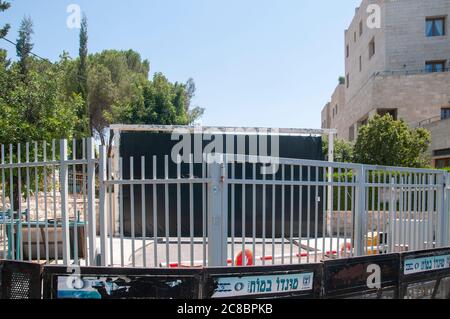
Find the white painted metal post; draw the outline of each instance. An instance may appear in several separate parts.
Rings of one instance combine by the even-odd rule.
[[[228,174],[228,162],[225,154],[221,165],[221,190],[222,212],[222,240],[221,259],[227,267],[228,253],[228,186],[227,182]]]
[[[438,198],[437,208],[438,220],[437,218],[439,224],[437,228],[438,233],[436,235],[437,247],[444,247],[449,245],[449,232],[448,228],[450,208],[449,206],[449,202],[448,178],[448,174],[441,174],[439,180],[438,193],[437,200]]]
[[[445,208],[444,212],[446,221],[445,225],[447,225],[445,228],[445,240],[444,245],[448,247],[450,246],[450,173],[446,173],[445,176],[445,187],[444,185],[445,192],[444,197],[445,195]]]
[[[353,244],[355,257],[363,256],[364,246],[363,248],[364,238],[363,230],[365,215],[366,198],[365,191],[365,170],[364,165],[359,165],[355,172],[357,185],[355,188],[355,200],[354,233]]]
[[[106,190],[105,183],[107,176],[107,154],[106,147],[102,145],[99,152],[99,212],[100,234],[100,247],[101,257],[100,262],[101,262],[100,266],[106,266],[108,258],[108,245],[107,236],[108,232],[107,225],[108,225],[107,221],[106,196]]]
[[[95,189],[95,142],[93,138],[89,138],[87,141],[87,156],[88,166],[87,164],[88,182],[87,188],[88,196],[88,227],[89,249],[88,258],[89,256],[89,264],[92,266],[96,265],[96,224]]]
[[[222,224],[224,223],[222,208],[223,200],[223,185],[221,181],[222,174],[222,169],[220,164],[216,162],[208,163],[209,169],[209,177],[212,181],[208,185],[208,262],[208,266],[213,267],[227,266],[227,262],[226,249],[224,252],[224,242],[227,243],[227,232],[223,230],[226,229],[226,225]]]
[[[333,199],[334,195],[332,183],[333,183],[334,174],[333,167],[330,166],[328,169],[328,184],[329,182],[328,191],[327,202],[328,208],[327,213],[328,211],[328,216],[332,221],[333,215],[332,217],[333,209]],[[334,132],[329,132],[328,137],[328,162],[334,162]],[[333,230],[331,226],[332,224],[330,221],[327,228],[329,236],[333,236]],[[337,209],[340,210],[340,208]],[[323,221],[326,222],[328,221]]]
[[[60,141],[60,183],[61,205],[62,230],[63,258],[63,263],[66,267],[70,265],[70,249],[69,216],[68,207],[69,209],[68,200],[68,167],[67,162],[68,158],[67,141],[65,139]]]
[[[109,130],[114,132],[114,136],[113,159],[113,177],[118,179],[119,173],[120,151],[120,143],[121,131],[117,129]],[[119,196],[119,185],[114,184],[113,189],[114,194],[113,199],[113,218],[112,222],[114,226],[114,236],[119,236],[120,231]]]

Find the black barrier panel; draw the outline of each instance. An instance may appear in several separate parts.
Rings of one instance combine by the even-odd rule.
[[[22,262],[8,261],[0,261],[0,299],[41,299],[41,277],[42,267],[38,264]]]
[[[251,299],[268,298],[276,299],[281,298],[286,299],[290,298],[305,299],[319,298],[320,294],[322,277],[322,264],[309,264],[306,265],[272,266],[244,268],[213,268],[205,269],[205,273],[203,289],[203,298],[208,299],[226,299],[247,298]]]
[[[424,251],[405,253],[401,254],[400,269],[400,297],[404,299],[450,299],[450,247],[443,249],[439,249]]]
[[[123,159],[123,179],[130,179],[130,157],[134,157],[134,178],[142,178],[141,157],[145,155],[145,172],[148,179],[153,178],[153,156],[157,156],[157,169],[156,176],[161,179],[165,178],[164,156],[169,156],[168,174],[170,178],[177,178],[177,166],[171,159],[172,148],[180,141],[172,141],[170,132],[128,132],[121,132],[120,155]],[[296,159],[323,160],[321,137],[293,136],[279,136],[279,157]],[[194,184],[193,191],[194,237],[203,237],[202,216],[203,212],[202,207],[203,189],[201,184]],[[168,185],[169,201],[168,205],[169,215],[169,234],[172,238],[177,236],[177,185]],[[156,186],[156,199],[158,223],[157,228],[158,236],[164,237],[166,228],[165,207],[165,185]],[[131,237],[131,188],[125,184],[122,188],[123,200],[124,234]],[[142,187],[134,187],[133,193],[135,214],[134,219],[135,236],[142,236]],[[153,186],[148,184],[145,188],[146,226],[146,236],[153,236]],[[238,185],[235,189],[235,236],[242,237],[242,187]],[[319,214],[317,224],[314,219],[307,221],[307,215],[303,213],[303,236],[307,235],[308,225],[312,229],[318,229],[318,236],[322,236],[323,215]],[[319,192],[315,195],[315,188],[311,189],[309,201],[312,210],[323,211],[323,200],[316,203],[316,197],[323,198],[323,187],[319,187]],[[191,214],[182,212],[181,221],[181,237],[189,237],[191,233],[189,215]],[[190,207],[190,190],[189,185],[180,185],[180,192],[181,207]],[[285,194],[287,203],[293,195],[293,201],[296,205],[294,211],[298,211],[298,191],[291,195],[290,187],[286,187]],[[247,214],[245,222],[247,235],[253,233],[253,220],[251,214]],[[262,212],[262,187],[257,187],[256,191],[257,201],[257,212]],[[266,221],[267,237],[272,237],[272,217],[267,213]],[[189,177],[189,163],[181,163],[181,175],[183,179]],[[262,237],[262,215],[258,215],[256,221],[257,237]],[[308,206],[308,194],[305,186],[302,198],[302,208],[306,213]],[[202,164],[194,163],[193,168],[195,177],[202,177]],[[272,189],[267,186],[266,207],[272,207]],[[243,177],[242,165],[236,165],[235,176],[238,180]],[[241,154],[243,150],[238,149],[238,136],[234,135],[234,154]],[[278,220],[275,226],[275,236],[279,237],[284,235]],[[246,178],[252,178],[253,168],[251,164],[246,164]],[[290,229],[290,210],[286,207],[286,229]],[[293,226],[294,236],[298,237],[299,222],[297,218]],[[195,139],[196,134],[191,134],[192,152],[197,151]],[[252,186],[245,189],[245,198],[252,198]],[[252,211],[252,201],[246,201],[245,211]],[[306,182],[308,175],[308,170],[304,166],[302,179]],[[281,211],[281,201],[277,200],[274,205],[277,212]],[[267,138],[268,154],[271,155],[271,136]],[[249,139],[247,135],[245,154],[250,154]],[[316,170],[312,168],[310,174],[311,180],[316,180]],[[281,187],[276,187],[276,198],[281,198]],[[210,141],[204,141],[200,137],[202,151]],[[294,172],[294,180],[300,180],[298,168]],[[290,168],[286,167],[285,177],[291,178]],[[260,165],[257,165],[257,179],[262,179],[260,172]],[[227,149],[227,138],[223,136],[223,147]],[[323,170],[319,169],[319,180],[323,180]],[[281,180],[281,168],[276,175],[276,179]],[[231,198],[231,189],[228,196]]]
[[[44,267],[44,298],[47,299],[195,299],[199,298],[200,284],[202,276],[202,270],[196,269],[180,269],[176,270],[160,269],[104,268],[89,268],[69,269],[65,267],[52,266]]]
[[[399,263],[400,258],[398,254],[390,254],[388,255],[372,256],[328,261],[324,262],[323,287],[323,298],[364,299],[394,299],[398,297],[398,285]]]

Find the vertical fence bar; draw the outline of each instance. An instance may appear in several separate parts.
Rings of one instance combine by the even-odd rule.
[[[262,191],[262,262],[263,266],[265,265],[266,261],[266,175],[267,173],[261,168],[263,182]]]
[[[228,205],[228,160],[226,155],[224,155],[221,165],[221,199],[222,205],[221,218],[222,216],[221,225],[221,259],[225,265],[228,265]]]
[[[107,154],[106,147],[102,144],[99,151],[99,212],[100,234],[100,249],[101,255],[100,262],[100,266],[106,266],[108,259],[107,234],[108,233],[107,226],[107,222],[106,197],[106,190],[105,183],[107,179]]]
[[[85,162],[82,166],[82,181],[83,203],[83,215],[84,237],[85,237],[84,244],[84,249],[87,254],[88,248],[88,242],[87,237],[88,239],[87,228],[87,182],[86,178],[87,172],[87,139],[83,138],[82,141],[82,158]],[[87,256],[85,259],[85,266],[88,266],[89,262],[89,258]],[[118,190],[118,186],[115,185],[114,188],[115,186]]]
[[[356,179],[357,185],[355,189],[355,194],[356,204],[354,222],[354,242],[352,246],[354,247],[354,253],[356,257],[362,256],[364,248],[363,245],[364,239],[363,228],[365,209],[366,205],[365,186],[365,169],[364,165],[358,165],[356,169]]]
[[[207,265],[207,211],[207,202],[206,204],[207,196],[207,185],[206,183],[202,183],[202,232],[203,240],[202,244],[203,256],[203,266],[206,267]],[[205,161],[206,160],[202,159],[202,178],[207,178],[206,165]],[[228,213],[228,209],[226,212]],[[228,192],[228,187],[227,190]]]
[[[18,166],[17,173],[18,189],[17,193],[18,199],[18,216],[17,235],[18,255],[17,259],[20,261],[23,261],[23,251],[22,246],[23,248],[22,227],[22,191],[21,178],[22,180],[21,173],[21,168],[22,167]],[[17,146],[17,162],[20,166],[21,161],[21,146],[20,142]]]
[[[108,205],[109,213],[108,221],[109,223],[109,229],[110,261],[110,266],[114,266],[114,246],[113,242],[114,234],[114,228],[113,207],[113,186],[110,184],[107,189],[109,194],[109,207]],[[113,181],[112,163],[112,159],[108,157],[108,180]]]
[[[285,261],[285,184],[284,186],[285,178],[285,169],[286,165],[282,164],[282,178],[281,180],[283,183],[281,187],[281,253],[282,257],[281,264],[284,265]]]
[[[88,173],[88,185],[87,189],[88,193],[88,224],[89,232],[88,230],[89,244],[89,257],[90,265],[96,265],[96,221],[95,198],[95,142],[93,138],[89,138],[87,141],[87,157],[88,165],[87,169]]]
[[[208,164],[209,177],[211,181],[208,185],[208,207],[209,205],[208,213],[208,266],[212,267],[227,266],[227,254],[223,250],[224,246],[222,242],[226,242],[227,233],[223,232],[222,197],[221,170],[220,164],[214,161],[214,162]]]
[[[444,220],[445,224],[444,229],[445,229],[444,236],[444,246],[450,246],[450,193],[450,173],[445,173],[444,177],[443,177],[445,182],[444,191],[444,196],[445,200],[444,205],[444,213],[445,217]]]
[[[120,244],[120,251],[121,267],[124,267],[124,219],[123,198],[124,194],[123,193],[123,186],[121,182],[119,185],[119,222]],[[119,181],[123,181],[123,157],[119,158]]]
[[[74,246],[73,250],[74,258],[74,264],[77,265],[79,264],[78,255],[79,257],[78,250],[78,232],[77,209],[77,196],[76,183],[77,177],[76,164],[75,164],[73,165],[72,166],[72,185],[73,203],[74,207],[73,209],[74,217],[73,226]],[[76,139],[73,139],[72,150],[72,159],[75,160],[77,159],[77,154],[76,156],[77,151],[76,144]]]
[[[440,248],[444,246],[447,240],[446,235],[447,230],[446,229],[447,224],[446,220],[447,220],[446,216],[448,212],[446,205],[445,192],[446,192],[445,181],[446,176],[440,173],[438,181],[438,192],[437,197],[438,201],[437,205],[437,222],[438,224],[437,229],[436,240],[437,248]]]
[[[62,231],[63,257],[63,264],[67,266],[70,264],[70,237],[69,228],[68,195],[68,168],[67,161],[68,157],[67,144],[67,140],[60,140],[60,185],[61,199]]]
[[[181,183],[180,185],[181,177],[181,157],[179,154],[177,157],[177,186],[176,184],[177,190],[177,222],[177,259],[178,265],[181,265],[182,260],[181,259],[181,231],[182,233],[181,226]]]
[[[311,173],[311,166],[307,166],[307,179],[308,183],[307,188],[307,263],[310,263],[310,248],[311,246],[310,241],[311,229],[310,231],[311,223]]]
[[[52,184],[53,192],[53,218],[56,222],[57,218],[57,206],[56,202],[57,186],[56,179],[57,181],[56,174],[56,168],[54,164],[52,167],[52,178],[53,186]],[[52,139],[52,161],[56,162],[56,140]],[[55,243],[54,247],[55,257],[55,261],[58,265],[58,247]],[[54,223],[54,242],[56,243],[58,239],[57,236],[57,225],[58,224]]]
[[[324,183],[323,190],[323,206],[322,213],[323,217],[322,228],[322,259],[324,259],[326,254],[326,248],[325,250],[326,241],[327,219],[328,203],[329,194],[327,194],[330,188],[329,188],[327,176],[328,169],[327,167],[323,167],[323,179]],[[300,205],[302,205],[302,191],[300,191]],[[300,176],[302,176],[302,169],[300,171]],[[300,219],[300,225],[302,220],[303,219]],[[299,187],[302,189],[302,186]],[[302,177],[300,178],[302,181]]]
[[[253,239],[252,248],[253,254],[255,254],[256,250],[256,184],[253,184],[252,189],[252,241]],[[256,163],[253,163],[253,178],[256,182]]]
[[[315,226],[315,231],[314,235],[315,239],[314,251],[315,249],[314,258],[315,262],[318,262],[318,256],[317,252],[318,246],[318,227],[319,219],[318,221],[319,213],[319,209],[318,211],[319,205],[319,184],[318,186],[319,180],[319,168],[320,167],[316,166],[315,173],[316,176],[315,181],[316,185],[315,186],[315,197],[314,195],[315,201],[315,220],[314,218]]]
[[[235,197],[236,189],[234,181],[231,186],[231,252],[232,266],[235,266],[235,219],[236,221],[235,212],[236,212],[235,207]],[[234,156],[231,165],[231,179],[235,181],[236,167],[236,159]]]
[[[165,177],[164,177],[166,182],[164,186],[165,192],[164,191],[165,199],[165,238],[166,244],[166,262],[168,268],[170,265],[170,222],[169,217],[170,219],[169,212],[169,186],[168,182],[169,178],[168,157],[169,156],[165,155],[164,160],[164,167]]]
[[[47,197],[48,189],[47,172],[47,168],[46,164],[47,160],[47,144],[44,140],[43,144],[43,172],[44,190],[43,188],[44,194],[44,211],[45,233],[45,253],[47,264],[50,260],[49,255],[49,229],[48,206],[48,202]],[[67,165],[67,176],[69,173],[69,168]],[[56,246],[59,244],[55,240],[54,245]],[[54,223],[57,225],[57,220],[55,217]],[[67,208],[68,210],[68,205]]]
[[[36,240],[37,260],[39,261],[41,260],[40,249],[40,237],[41,235],[40,228],[39,203],[39,184],[38,165],[37,167],[38,159],[38,144],[36,141],[34,144],[34,161],[35,165],[36,165],[34,170],[35,176],[35,197],[36,217],[38,231],[36,231]],[[58,260],[57,251],[57,247],[55,247],[55,257],[56,265]],[[55,231],[55,235],[56,237],[56,233]]]
[[[194,229],[195,225],[194,220],[194,190],[193,186],[194,172],[194,159],[193,154],[190,154],[189,159],[189,179],[190,177],[191,181],[189,184],[189,210],[190,228],[189,226],[190,232],[190,263],[192,268],[194,265],[195,258],[194,253],[194,236],[195,234]],[[168,171],[167,173],[167,179],[168,177]]]
[[[135,248],[135,238],[136,240],[135,231],[135,216],[134,185],[133,183],[134,179],[134,157],[130,157],[130,180],[131,182],[129,187],[130,193],[130,212],[131,235],[131,251],[132,267],[136,267]]]
[[[16,260],[15,248],[14,222],[15,216],[14,208],[15,210],[14,203],[14,188],[13,155],[13,146],[11,143],[9,146],[10,174],[10,212],[11,214],[10,219],[11,235],[8,241],[8,244],[11,248],[11,258],[12,260]],[[10,239],[11,243],[10,245],[9,241]]]
[[[153,212],[152,210],[153,224],[153,233],[154,241],[153,239],[154,251],[154,267],[158,267],[158,218],[157,213],[158,215],[157,202],[157,185],[155,181],[156,181],[157,177],[157,157],[153,155],[153,179],[154,183],[152,186]]]
[[[142,182],[141,187],[141,213],[142,213],[141,217],[142,235],[141,233],[142,239],[142,253],[143,267],[145,268],[147,267],[146,246],[146,241],[147,233],[146,228],[147,224],[146,215],[146,186],[144,182],[145,181],[146,169],[146,165],[145,156],[141,156],[141,178]]]
[[[28,230],[28,234],[27,238],[28,242],[28,251],[29,261],[33,260],[32,259],[31,238],[31,214],[30,207],[31,209],[30,200],[30,170],[29,166],[30,162],[29,143],[26,143],[26,165],[27,163],[26,172],[26,186],[27,208],[27,212]],[[36,228],[37,232],[38,228]]]
[[[245,260],[245,256],[246,256],[245,252],[246,240],[246,186],[244,182],[246,179],[246,164],[245,157],[242,158],[244,158],[242,162],[242,193],[242,205],[241,218],[242,226],[241,224],[242,232],[242,244],[241,242],[242,250],[242,266],[246,266]]]
[[[290,164],[291,175],[290,182],[291,180],[290,197],[290,264],[294,264],[293,263],[294,246],[293,248],[294,241],[294,183],[294,172],[295,166],[291,165]]]
[[[7,245],[6,247],[7,239],[7,229],[6,222],[6,193],[5,172],[5,168],[3,166],[2,170],[2,218],[3,240],[3,259],[8,259],[7,252]],[[3,144],[1,146],[1,162],[2,166],[6,165],[5,164],[5,148]]]

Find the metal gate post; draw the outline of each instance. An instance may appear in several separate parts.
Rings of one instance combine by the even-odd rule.
[[[68,153],[67,140],[63,139],[65,140],[60,140],[60,183],[61,205],[62,232],[63,256],[63,264],[68,267],[70,263],[70,249],[69,216],[68,207],[69,209],[68,200],[68,167],[67,163],[68,157]]]
[[[227,252],[226,248],[227,242],[227,224],[224,224],[223,200],[224,201],[228,199],[223,198],[223,192],[224,186],[222,182],[222,164],[218,163],[215,161],[212,162],[208,161],[208,175],[211,180],[208,184],[208,266],[213,267],[222,267],[227,266]]]
[[[355,257],[363,256],[364,248],[364,238],[363,229],[365,217],[366,198],[365,185],[365,169],[364,165],[358,165],[356,172],[356,177],[355,198],[355,205],[354,228],[354,236],[353,240],[354,254]]]
[[[106,198],[106,189],[105,184],[107,173],[107,154],[106,147],[102,144],[99,151],[99,212],[100,234],[100,253],[101,251],[100,266],[106,266],[108,258],[107,235],[107,221]]]
[[[437,184],[438,182],[437,191],[437,201],[436,205],[437,211],[436,244],[436,248],[444,247],[446,240],[445,241],[446,225],[446,213],[447,215],[446,206],[446,198],[445,200],[446,191],[445,182],[446,176],[443,174],[438,176]]]
[[[443,246],[447,247],[450,246],[450,191],[450,173],[445,173],[443,178],[444,182],[443,189],[444,194],[443,195],[444,199],[443,222],[444,227],[443,232]]]
[[[96,220],[95,197],[95,143],[93,138],[87,138],[87,156],[88,166],[87,164],[88,182],[87,188],[88,196],[88,208],[87,206],[88,214],[87,218],[88,220],[88,227],[89,249],[88,258],[89,256],[89,265],[94,266],[96,265]]]

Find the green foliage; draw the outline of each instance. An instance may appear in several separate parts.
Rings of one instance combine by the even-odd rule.
[[[344,85],[346,81],[346,78],[344,76],[340,76],[338,79],[338,81],[340,85]]]
[[[164,75],[160,73],[155,73],[153,80],[143,84],[142,91],[142,98],[136,99],[135,103],[129,103],[125,108],[119,107],[115,107],[113,116],[116,121],[125,124],[149,124],[172,125],[186,125],[193,121],[188,112],[188,108],[189,95],[187,94],[186,85],[177,83],[171,84]]]
[[[428,130],[422,128],[414,129],[410,129],[404,121],[398,121],[393,119],[391,115],[387,114],[382,117],[378,115],[369,120],[368,124],[360,128],[358,137],[354,151],[354,160],[359,163],[377,165],[411,167],[429,167],[429,159],[427,153],[428,148],[431,142],[431,136]]]
[[[74,95],[67,97],[59,89],[64,78],[60,68],[60,62],[54,64],[30,58],[28,65],[29,69],[26,82],[22,82],[21,66],[17,62],[8,67],[3,63],[0,67],[0,89],[3,93],[0,98],[0,144],[11,144],[24,143],[28,141],[36,141],[66,138],[71,138],[78,119],[73,109],[83,102],[80,96]]]
[[[87,19],[85,15],[84,15],[82,20],[79,39],[79,58],[77,72],[77,77],[78,87],[76,92],[80,94],[84,101],[83,106],[77,110],[77,115],[79,119],[82,119],[78,128],[77,126],[77,138],[82,138],[90,135],[89,110],[87,99],[88,93],[87,94],[88,80],[88,69],[87,65],[88,53],[88,42],[87,23]]]
[[[347,141],[342,139],[335,139],[334,144],[334,161],[337,162],[346,162],[350,163],[353,162],[354,151],[354,147],[353,143]],[[324,137],[322,140],[322,146],[324,157],[325,158],[327,158],[328,154],[328,137]]]
[[[29,70],[29,66],[30,54],[34,46],[31,39],[34,33],[33,28],[33,23],[30,17],[26,17],[22,20],[19,32],[19,36],[17,40],[16,49],[19,60],[20,70],[24,78],[27,75]]]
[[[0,27],[0,38],[2,38],[6,36],[10,28],[10,26],[11,25],[7,24],[2,27]],[[3,12],[10,8],[10,3],[9,3],[5,1],[0,0],[0,12]]]

